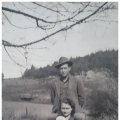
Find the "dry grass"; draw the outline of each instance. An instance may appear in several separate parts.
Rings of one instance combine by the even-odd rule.
[[[47,118],[51,116],[51,110],[52,106],[49,104],[47,103],[50,103],[50,98],[49,91],[50,90],[46,89],[46,84],[53,82],[52,77],[51,79],[37,80],[27,79],[21,80],[23,79],[15,80],[17,79],[9,80],[4,80],[2,87],[3,87],[2,91],[3,99],[2,97],[3,101],[2,107],[3,120],[38,120],[49,119]],[[105,71],[89,71],[87,75],[88,76],[82,76],[85,79],[83,82],[84,82],[86,94],[86,103],[85,108],[87,109],[91,108],[89,106],[93,104],[96,105],[98,105],[93,102],[95,102],[95,98],[99,95],[97,91],[103,92],[102,96],[103,94],[104,96],[104,92],[108,94],[110,96],[112,96],[113,100],[117,100],[115,102],[117,103],[118,86],[117,81],[116,79],[111,77],[109,73]],[[88,120],[117,120],[117,115],[114,115],[114,114],[110,116],[109,115],[101,114],[101,116],[97,117],[89,116],[85,119]],[[33,95],[33,99],[30,101],[26,101],[26,102],[21,100],[20,95],[24,93],[28,93]],[[105,105],[107,106],[105,107],[111,107],[109,106]],[[37,104],[37,103],[41,103],[42,104]],[[77,78],[81,77],[81,76],[77,76],[79,77]],[[92,98],[91,96],[92,94]]]
[[[34,119],[32,118],[39,119],[45,118],[47,119],[51,114],[52,105],[38,104],[31,103],[25,102],[4,102],[3,100],[2,107],[2,111],[3,119],[6,120],[20,119],[21,118],[23,120],[25,118]]]
[[[31,94],[33,97],[34,98],[30,101],[28,102],[39,103],[50,103],[50,99],[49,90],[45,88],[47,87],[44,85],[46,85],[43,80],[34,80],[24,79],[20,79],[18,80],[14,79],[12,80],[4,80],[3,84],[2,87],[3,85],[2,94],[3,92],[2,97],[2,99],[5,101],[21,101],[21,95],[26,94]]]

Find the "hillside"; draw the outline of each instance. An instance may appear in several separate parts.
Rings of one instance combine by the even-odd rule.
[[[99,51],[95,53],[91,53],[90,55],[85,55],[87,56],[81,57],[71,58],[71,62],[72,60],[73,62],[74,63],[72,68],[71,73],[75,75],[86,74],[87,71],[92,70],[99,69],[103,68],[108,70],[114,77],[117,77],[118,75],[118,51],[116,50],[107,50],[105,51]],[[55,61],[51,66],[49,65],[45,66],[47,67],[39,68],[35,68],[33,64],[30,69],[26,69],[23,75],[24,78],[43,78],[51,76],[56,76],[58,74],[54,66],[58,63]]]

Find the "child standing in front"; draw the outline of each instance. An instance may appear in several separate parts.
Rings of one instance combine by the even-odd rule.
[[[70,99],[66,98],[67,99],[61,100],[60,105],[60,109],[59,107],[60,113],[56,119],[57,120],[74,120],[75,106],[74,102]]]

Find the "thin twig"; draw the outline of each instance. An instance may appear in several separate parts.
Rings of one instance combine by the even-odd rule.
[[[31,2],[34,4],[46,9],[56,13],[61,15],[64,16],[66,16],[64,14],[60,13],[61,12],[57,10],[57,11],[47,7],[40,4],[41,3]]]
[[[5,46],[12,47],[20,47],[29,46],[36,43],[40,42],[47,39],[48,38],[62,31],[65,31],[72,28],[73,27],[84,22],[84,21],[88,19],[94,15],[102,8],[104,7],[102,6],[104,6],[108,3],[106,2],[104,3],[97,9],[92,13],[84,18],[76,22],[75,23],[65,27],[50,34],[45,37],[42,38],[42,39],[27,43],[19,45],[18,44],[14,44],[7,42],[9,41],[2,40],[2,44]]]
[[[4,47],[4,48],[7,54],[12,61],[17,65],[21,67],[26,68],[24,66],[16,62],[10,55],[7,50],[5,46]]]
[[[4,12],[3,10],[2,12],[9,24],[17,28],[21,29],[25,29],[36,28],[34,27],[21,27],[14,24],[13,24]]]

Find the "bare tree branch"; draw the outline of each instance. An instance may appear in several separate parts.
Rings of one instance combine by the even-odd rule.
[[[46,20],[39,18],[29,14],[19,11],[18,11],[4,7],[2,7],[2,11],[3,10],[14,13],[26,16],[35,20],[39,20],[45,23],[56,23],[54,22],[46,21]]]
[[[61,7],[65,9],[66,10],[61,12],[70,12],[62,3],[58,3]]]
[[[4,12],[3,10],[2,12],[9,24],[17,28],[21,29],[25,29],[36,28],[34,27],[21,27],[14,24],[13,24]]]
[[[110,22],[114,23],[118,23],[119,22],[114,20],[110,20],[98,19],[93,19],[85,21],[85,23],[89,22],[93,22],[98,21],[112,23]]]
[[[47,7],[40,4],[41,3],[31,2],[34,4],[44,8],[56,13],[61,15],[64,16],[66,16],[64,14],[60,13],[61,12],[57,10],[57,11]]]
[[[75,23],[68,26],[64,27],[61,29],[54,32],[50,34],[45,37],[42,38],[42,39],[27,43],[19,45],[18,44],[14,44],[7,42],[9,41],[2,40],[2,45],[10,47],[24,47],[29,46],[36,43],[40,42],[47,39],[48,38],[62,31],[64,31],[68,30],[73,27],[84,22],[86,20],[95,15],[99,10],[103,8],[103,6],[104,6],[108,3],[106,2],[104,3],[92,13],[91,14],[76,22]]]
[[[87,8],[89,4],[89,3],[84,7],[82,8],[84,9],[80,9],[79,7],[79,11],[74,15],[73,16],[66,19],[61,20],[52,22],[53,21],[47,21],[45,20],[34,16],[20,11],[18,11],[4,7],[2,7],[2,11],[3,10],[10,12],[13,12],[14,13],[23,15],[31,18],[37,21],[39,21],[39,20],[45,23],[48,23],[53,24],[54,22],[54,24],[63,22],[68,21],[69,21],[74,18],[78,15],[86,9],[84,8]]]
[[[26,68],[24,66],[16,62],[10,55],[5,46],[4,47],[4,48],[9,58],[17,65],[21,67]]]

